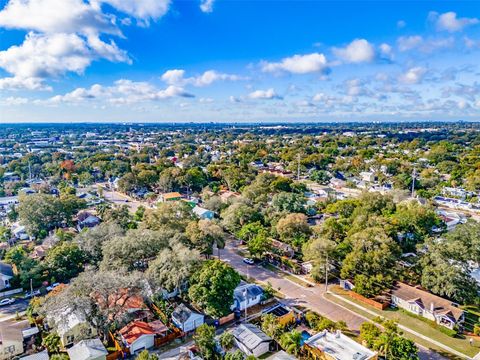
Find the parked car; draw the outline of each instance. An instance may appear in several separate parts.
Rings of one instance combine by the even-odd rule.
[[[15,302],[16,300],[13,298],[7,298],[0,300],[0,306],[4,306],[9,305]]]
[[[244,257],[243,262],[249,265],[253,265],[255,262],[253,259],[249,258],[245,258]]]
[[[31,292],[26,292],[24,298],[24,299],[28,299],[36,296],[40,296],[41,294],[39,290],[34,290]]]
[[[51,284],[52,285],[46,287],[46,290],[49,292],[53,290],[55,288],[61,284],[59,283],[55,283]]]

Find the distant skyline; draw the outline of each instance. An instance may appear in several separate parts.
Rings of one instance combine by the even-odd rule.
[[[23,122],[267,122],[356,121],[457,120],[480,121],[480,7],[477,1],[340,1],[117,0],[0,0],[0,123]]]

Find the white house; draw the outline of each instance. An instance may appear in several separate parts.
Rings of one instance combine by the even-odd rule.
[[[2,262],[0,262],[0,290],[3,290],[7,288],[10,288],[10,281],[13,277],[14,276],[12,266],[6,263]]]
[[[141,321],[133,321],[120,330],[119,332],[125,345],[129,348],[131,354],[137,353],[150,348],[154,347],[155,339],[156,336],[167,332],[168,328],[159,321],[154,323],[148,323]]]
[[[232,310],[238,310],[242,311],[250,307],[258,304],[262,301],[263,293],[263,289],[259,286],[255,284],[241,283],[234,291],[234,302],[231,307]]]
[[[95,338],[93,339],[83,340],[79,342],[67,350],[70,360],[105,360],[108,352],[99,338]]]
[[[201,219],[205,219],[212,220],[214,217],[215,213],[212,211],[197,205],[192,210],[195,215],[199,218]]]
[[[185,332],[191,332],[204,323],[204,315],[195,312],[191,310],[183,304],[178,305],[172,313],[172,321],[175,325],[178,328]]]
[[[264,333],[259,328],[254,325],[249,323],[245,323],[240,325],[234,329],[232,333],[235,339],[235,342],[238,348],[243,352],[248,355],[252,355],[258,358],[269,351],[270,345],[272,339]]]
[[[377,360],[377,353],[372,351],[338,331],[334,333],[325,330],[314,335],[306,340],[304,345],[307,351],[313,358],[347,360],[353,359],[370,360]]]
[[[362,181],[367,182],[374,182],[376,181],[376,177],[374,173],[370,171],[363,171],[365,172],[360,172],[360,177]]]
[[[450,301],[415,287],[399,282],[397,282],[391,293],[391,299],[392,305],[397,306],[415,314],[424,317],[450,329],[464,321],[464,311],[456,306]]]

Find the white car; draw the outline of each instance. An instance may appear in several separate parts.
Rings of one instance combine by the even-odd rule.
[[[243,262],[249,265],[253,265],[254,264],[254,260],[250,258],[245,258],[244,257]]]
[[[0,306],[4,306],[9,305],[15,302],[15,299],[13,298],[7,298],[0,300]]]
[[[41,294],[39,290],[33,290],[33,292],[26,292],[24,298],[24,299],[28,299],[36,296],[40,296]]]
[[[55,288],[61,284],[59,283],[54,283],[50,285],[51,286],[46,287],[46,290],[49,292],[53,290]]]

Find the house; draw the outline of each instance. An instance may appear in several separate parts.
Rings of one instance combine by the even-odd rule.
[[[196,205],[192,210],[195,215],[200,219],[205,219],[212,220],[214,217],[215,213],[212,211]]]
[[[83,340],[79,342],[67,350],[70,360],[106,360],[106,355],[108,355],[108,352],[103,344],[99,338],[95,338],[93,339]]]
[[[10,288],[10,281],[13,277],[14,276],[13,269],[11,265],[3,262],[0,262],[0,290],[4,290],[5,289]]]
[[[18,196],[11,196],[7,197],[0,197],[0,209],[4,209],[5,210],[9,209],[13,206],[18,204],[19,203]]]
[[[22,330],[30,327],[28,320],[20,321],[9,320],[0,322],[0,360],[11,359],[23,353],[24,351],[24,340]]]
[[[252,306],[259,304],[262,300],[264,294],[263,289],[259,286],[255,284],[242,283],[234,289],[234,303],[231,307],[232,310],[238,310],[242,311]]]
[[[23,360],[49,360],[48,350],[45,350],[44,351],[32,354],[21,358]]]
[[[289,354],[282,350],[281,350],[272,355],[265,359],[268,360],[295,360],[298,359],[294,356]]]
[[[29,238],[28,234],[27,234],[25,226],[21,226],[19,225],[12,228],[12,233],[15,238],[19,240],[28,240]]]
[[[100,218],[94,215],[90,215],[78,222],[78,229],[79,231],[83,229],[84,228],[92,228],[100,224],[101,221]]]
[[[218,193],[220,197],[220,198],[223,203],[227,203],[232,200],[237,198],[240,197],[240,194],[236,192],[234,192],[227,190],[222,190]]]
[[[406,310],[415,314],[416,315],[424,317],[448,328],[453,329],[456,325],[461,324],[464,320],[464,311],[456,306],[450,301],[413,286],[411,286],[401,282],[397,282],[391,292],[391,299],[392,305]]]
[[[159,196],[159,201],[162,202],[174,201],[178,201],[181,200],[182,196],[179,192],[172,192],[168,193],[162,194]]]
[[[307,339],[304,344],[304,348],[308,353],[312,359],[317,360],[374,360],[378,359],[377,353],[370,350],[338,331],[334,333],[325,330]]]
[[[125,346],[129,349],[131,354],[134,354],[150,348],[154,347],[155,343],[155,336],[165,336],[169,329],[160,321],[158,320],[152,323],[148,323],[141,321],[133,321],[120,330],[119,333]]]
[[[272,339],[264,333],[258,327],[253,324],[247,323],[240,325],[233,330],[232,333],[234,337],[236,345],[240,350],[249,356],[252,355],[258,358],[269,351]]]
[[[346,182],[345,180],[336,178],[332,178],[330,181],[331,186],[332,186],[337,189],[338,189],[342,188],[346,186]]]
[[[301,316],[301,312],[300,312],[294,308],[291,308],[281,303],[277,303],[272,306],[263,310],[262,313],[265,314],[272,314],[277,319],[278,323],[285,326],[294,323]]]
[[[360,172],[360,174],[359,174],[362,181],[367,182],[374,182],[376,181],[376,177],[374,173],[370,171],[363,171],[365,172]]]
[[[178,328],[185,332],[190,332],[196,329],[196,328],[204,323],[204,315],[195,312],[191,310],[183,304],[181,304],[175,308],[172,314],[172,321],[175,325]]]
[[[81,312],[74,312],[71,308],[67,308],[63,311],[47,315],[47,319],[49,326],[54,327],[59,335],[62,346],[67,347],[77,342],[77,339],[83,338],[87,335],[92,337],[97,335],[97,330],[86,321],[86,315]]]

